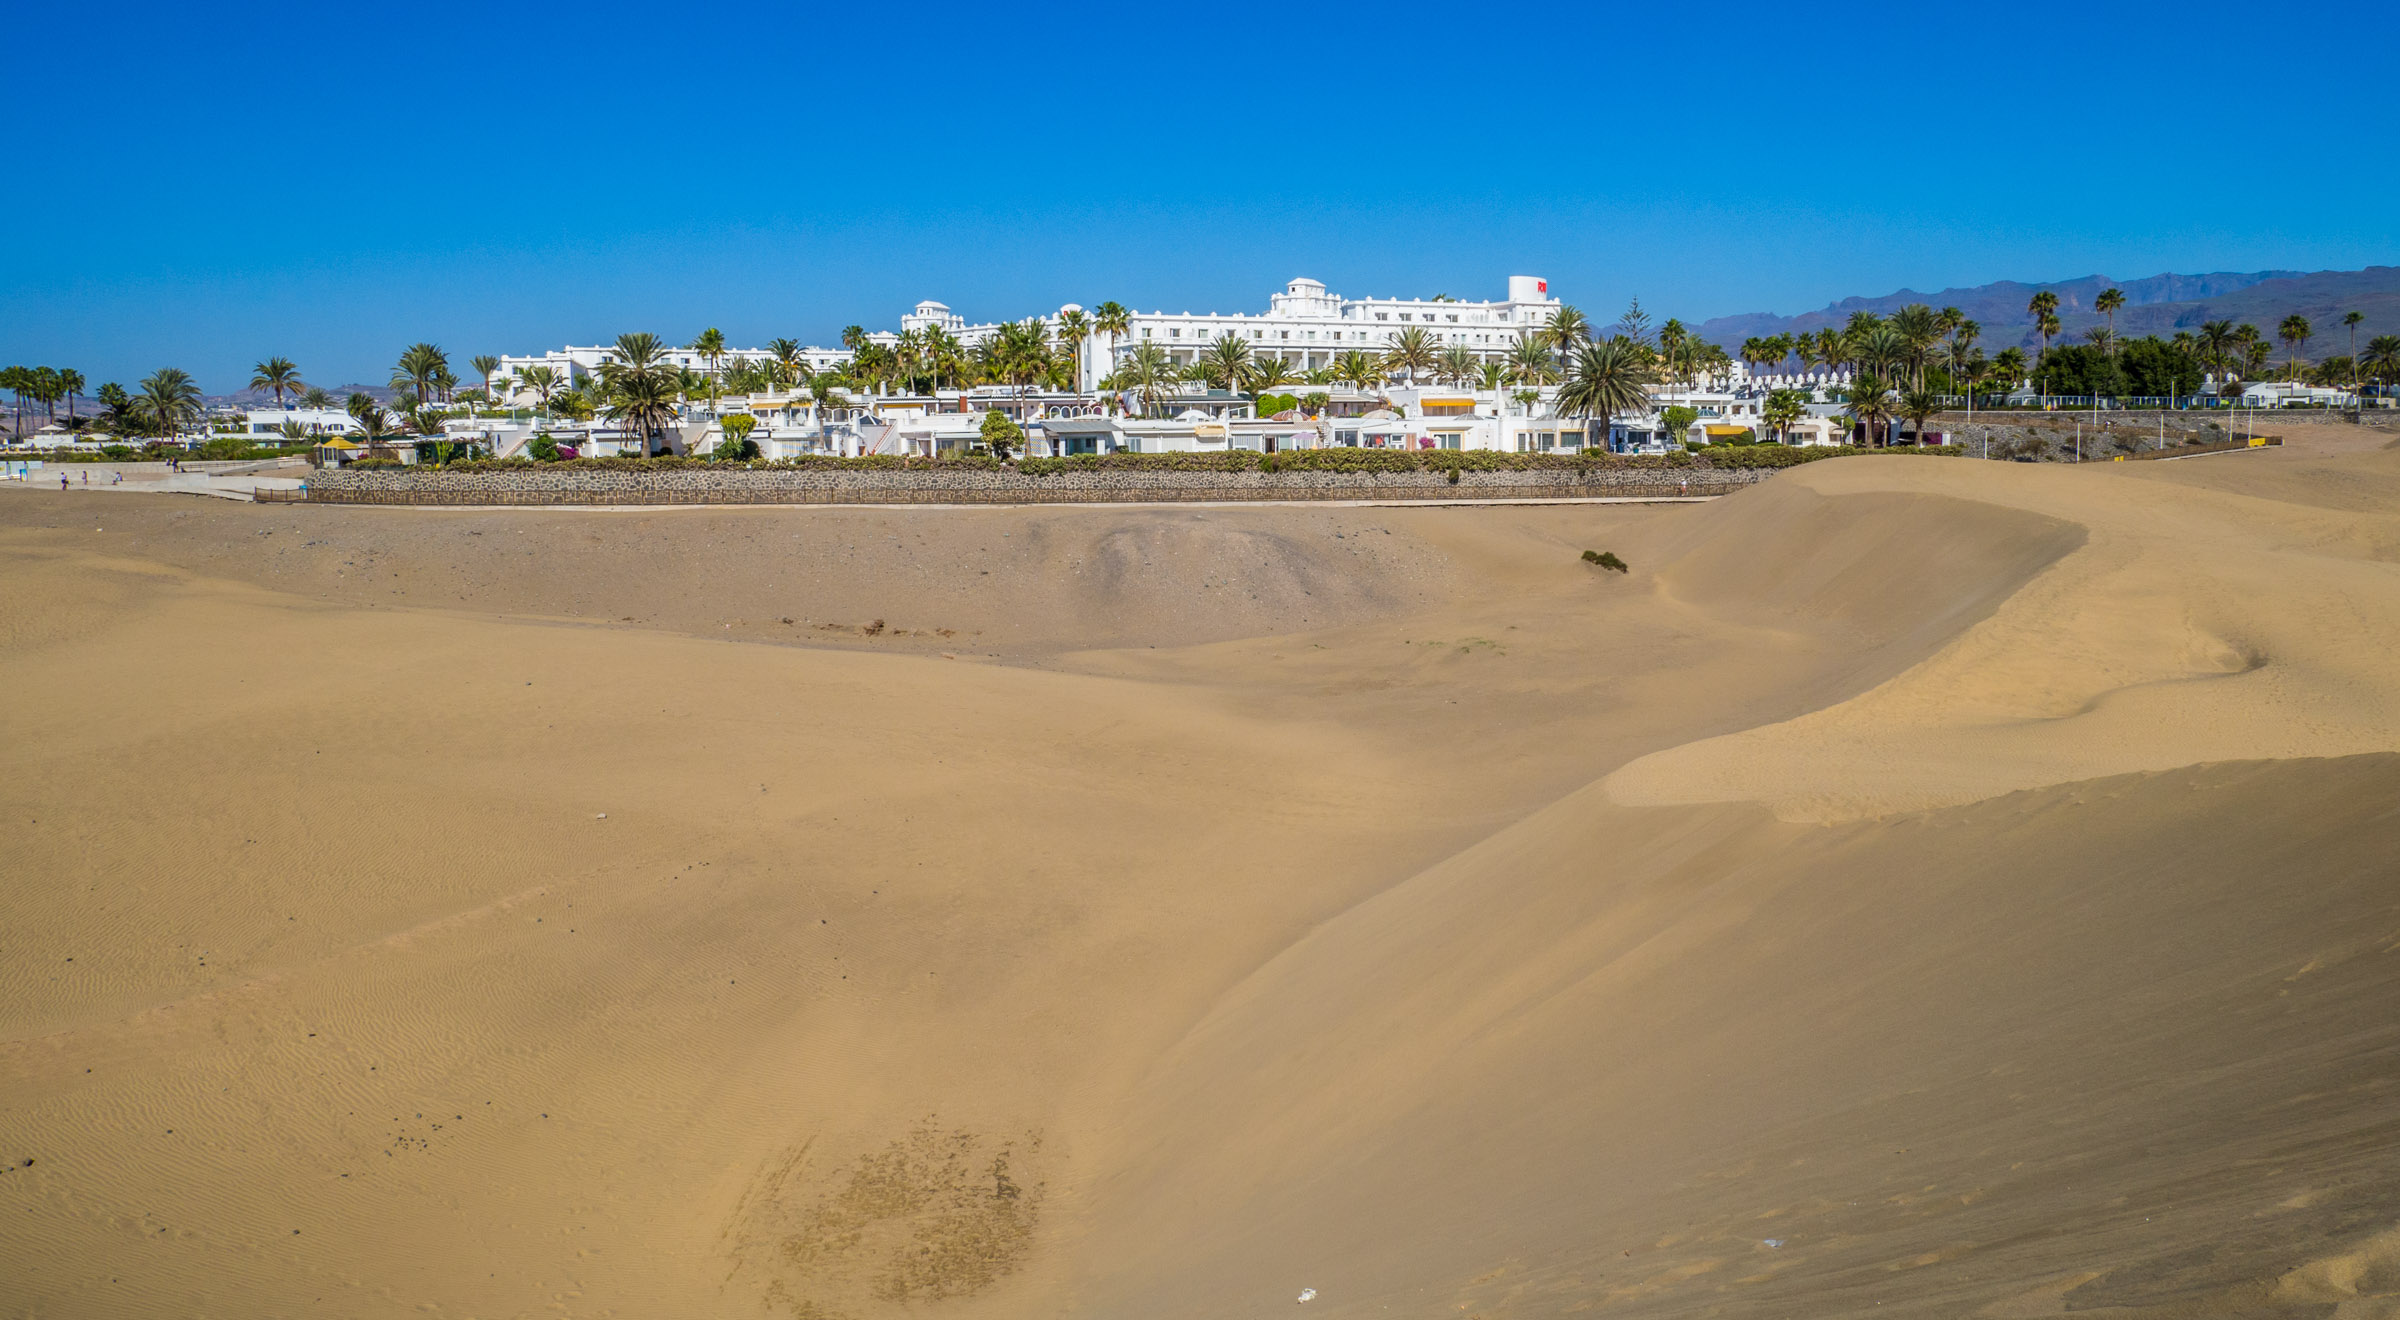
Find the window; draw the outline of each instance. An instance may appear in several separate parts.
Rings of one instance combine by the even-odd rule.
[[[1286,342],[1291,338],[1289,330],[1280,332],[1280,338]]]
[[[1169,330],[1170,337],[1179,338],[1181,335],[1181,328],[1174,328]]]
[[[1375,314],[1378,321],[1384,321],[1389,319],[1387,314],[1379,312]]]

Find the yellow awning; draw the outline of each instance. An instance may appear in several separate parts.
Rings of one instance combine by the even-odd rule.
[[[1195,424],[1195,437],[1220,438],[1227,434],[1227,427],[1221,424],[1207,423]]]
[[[1750,428],[1731,425],[1711,424],[1705,427],[1706,433],[1712,436],[1726,435],[1724,436],[1739,435],[1748,432]]]
[[[1470,398],[1425,398],[1420,401],[1422,407],[1470,407],[1474,406],[1474,400]]]
[[[356,450],[361,446],[343,439],[337,438],[321,442],[321,447],[348,450]]]

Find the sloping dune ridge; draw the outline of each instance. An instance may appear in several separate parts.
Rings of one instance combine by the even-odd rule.
[[[166,496],[0,491],[0,775],[0,1315],[944,1317],[1827,1315],[2391,1316],[2400,1300],[2400,457],[2373,428],[2294,426],[2282,451],[2072,469],[1893,457],[1823,462],[1703,507],[691,511],[635,514],[249,508]]]

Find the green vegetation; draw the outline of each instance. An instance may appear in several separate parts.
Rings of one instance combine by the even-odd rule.
[[[1629,572],[1629,567],[1623,560],[1612,552],[1595,551],[1588,549],[1582,552],[1582,560],[1609,571],[1613,571],[1623,574]]]
[[[994,458],[1004,461],[1025,444],[1025,433],[1022,427],[1005,413],[994,410],[986,413],[979,429],[981,440]]]
[[[757,424],[756,418],[747,414],[737,414],[723,420],[721,424],[722,438],[713,455],[718,461],[741,461],[759,458],[761,452],[757,443],[749,438]]]

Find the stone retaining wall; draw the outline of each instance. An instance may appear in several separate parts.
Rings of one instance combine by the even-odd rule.
[[[2252,435],[2274,435],[2290,424],[2350,424],[2351,415],[2315,410],[2210,410],[2103,410],[2095,414],[2090,411],[2025,412],[2013,411],[1938,414],[1927,425],[1979,457],[1988,445],[1993,457],[2025,456],[2048,461],[2073,456],[2080,435],[2083,458],[2157,452],[2163,439],[2167,449],[2222,443]],[[2368,410],[2361,419],[2363,426],[2386,432],[2400,428],[2400,410]]]
[[[1462,471],[1454,484],[1442,470],[1398,473],[1102,471],[1030,476],[1007,470],[861,470],[728,467],[645,472],[574,469],[469,472],[377,469],[320,472],[311,478],[305,498],[310,503],[466,505],[1048,503],[1370,500],[1536,499],[1721,495],[1756,483],[1772,474],[1764,470],[1593,468],[1582,470]]]

